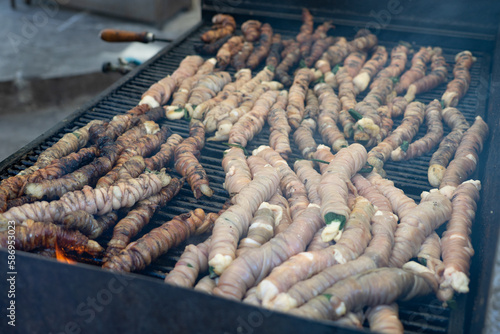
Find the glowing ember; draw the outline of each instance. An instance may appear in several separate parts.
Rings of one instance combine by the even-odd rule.
[[[55,250],[56,258],[59,262],[67,263],[69,264],[73,264],[77,262],[75,261],[74,261],[65,256],[65,255],[64,251],[60,249],[58,245],[56,244]]]

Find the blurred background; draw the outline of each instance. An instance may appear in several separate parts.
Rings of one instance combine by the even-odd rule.
[[[0,139],[0,162],[76,110],[121,77],[124,73],[153,56],[168,43],[162,42],[144,43],[106,43],[99,38],[99,32],[106,28],[129,30],[138,32],[147,31],[168,39],[175,39],[195,25],[201,19],[200,0],[106,0],[11,0],[0,2],[0,19],[2,23],[0,57]],[[103,66],[108,68],[104,73]]]

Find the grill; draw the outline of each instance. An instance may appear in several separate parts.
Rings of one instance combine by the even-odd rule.
[[[75,333],[93,330],[115,332],[158,332],[167,328],[170,332],[251,333],[283,333],[291,331],[295,333],[355,333],[359,331],[334,326],[330,323],[300,319],[292,316],[165,285],[162,280],[175,263],[184,248],[185,243],[160,258],[140,273],[120,275],[105,271],[95,266],[80,264],[70,266],[24,252],[17,252],[17,290],[21,293],[16,300],[18,328],[23,328],[22,332],[56,332]],[[88,106],[78,111],[5,160],[0,163],[0,178],[6,178],[34,164],[39,154],[66,134],[94,119],[107,120],[134,107],[148,87],[176,69],[179,63],[186,55],[194,53],[193,45],[199,42],[199,35],[210,28],[210,19],[215,12],[220,11],[234,14],[238,24],[252,17],[272,24],[274,31],[286,38],[294,38],[300,26],[300,8],[292,2],[286,6],[240,1],[236,7],[226,6],[224,1],[205,1],[202,22],[184,36],[100,95]],[[482,330],[490,280],[490,274],[499,227],[493,224],[493,202],[497,180],[494,169],[500,160],[497,153],[487,144],[481,157],[480,168],[473,177],[483,180],[482,198],[473,231],[473,244],[476,251],[471,268],[471,290],[469,294],[457,296],[455,309],[443,308],[435,296],[430,296],[400,303],[400,317],[408,333],[453,333],[472,332]],[[378,32],[379,43],[391,49],[400,39],[415,43],[413,48],[430,45],[441,46],[448,64],[453,64],[455,54],[464,49],[470,49],[478,60],[471,69],[472,82],[469,91],[458,106],[470,123],[480,114],[490,125],[490,144],[499,133],[494,127],[499,117],[492,112],[500,103],[500,98],[488,97],[498,84],[500,67],[492,56],[493,49],[500,58],[500,45],[495,46],[495,35],[484,28],[466,32],[430,27],[426,28],[393,24]],[[224,173],[221,166],[222,152],[228,147],[220,143],[207,142],[200,161],[207,171],[214,193],[214,197],[195,200],[187,183],[173,200],[155,216],[138,237],[177,215],[199,207],[207,211],[218,212],[229,195],[222,187]],[[411,197],[418,200],[421,192],[430,188],[426,177],[431,153],[414,160],[395,163],[387,162],[385,166],[388,176]],[[316,23],[333,18],[337,27],[331,34],[353,38],[356,27],[365,26],[366,17],[311,8]],[[162,120],[159,124],[168,124],[173,132],[188,137],[188,123],[184,121],[172,121]],[[268,144],[269,128],[265,128],[246,148],[249,152],[259,146]],[[418,100],[426,103],[441,96],[447,86],[443,84],[431,92],[418,96]],[[290,162],[301,157],[294,144]],[[96,241],[106,244],[110,237],[109,232]],[[8,291],[4,279],[0,284],[1,291]],[[490,85],[490,74],[493,68],[495,81]],[[7,261],[7,254],[2,249],[2,261]],[[425,128],[421,128],[417,137],[425,135]],[[194,243],[201,241],[200,237],[188,240]],[[401,123],[399,118],[394,127]]]

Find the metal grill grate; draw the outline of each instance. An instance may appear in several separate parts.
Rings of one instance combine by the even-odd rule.
[[[6,178],[32,165],[40,153],[52,145],[66,133],[84,125],[94,119],[108,120],[118,114],[126,112],[137,104],[143,92],[154,83],[174,71],[185,56],[194,53],[193,45],[199,42],[199,35],[210,27],[202,26],[171,50],[165,53],[133,76],[117,89],[104,97],[74,120],[66,124],[54,135],[47,138],[40,144],[35,146],[23,157],[11,157],[7,159],[7,167],[0,171],[0,178]],[[201,162],[207,171],[214,194],[211,198],[202,198],[197,201],[192,195],[189,185],[185,184],[178,196],[159,212],[155,216],[138,237],[148,232],[174,216],[199,207],[205,210],[216,212],[221,208],[228,196],[227,192],[223,189],[224,175],[221,165],[222,153],[228,147],[220,143],[208,142],[202,152]],[[400,304],[400,316],[408,332],[443,333],[448,332],[450,310],[442,308],[435,298],[430,297]],[[432,152],[417,159],[406,162],[387,162],[385,166],[388,176],[392,180],[411,197],[418,200],[421,192],[430,189],[427,179],[427,169]],[[490,58],[486,53],[471,50],[477,60],[471,70],[472,80],[470,90],[460,103],[459,107],[469,122],[473,122],[475,115],[485,115],[485,103],[483,97],[488,86],[482,85],[484,74],[489,72]],[[171,269],[184,247],[182,245],[160,258],[140,273],[148,276],[163,279],[165,275]],[[185,120],[177,121],[162,120],[159,124],[168,124],[173,132],[188,137],[188,124]],[[248,144],[247,148],[249,152],[261,145],[268,145],[269,128],[265,127],[261,133]],[[419,101],[427,103],[437,97],[439,100],[447,85],[443,84],[432,91],[417,97]],[[455,54],[462,50],[442,48],[447,63],[451,65],[448,80],[452,79],[451,71]],[[393,37],[378,42],[391,50],[401,36],[395,33]],[[276,33],[281,33],[284,38],[294,38],[296,31],[274,29]],[[296,158],[301,158],[296,146],[293,144],[293,152],[290,158],[292,164]],[[109,240],[109,232],[98,240],[103,244]],[[424,125],[418,133],[418,137],[424,136],[426,130]],[[402,118],[395,120],[394,128],[400,124]],[[354,33],[352,28],[352,36],[341,34],[352,39]],[[321,137],[316,137],[317,142],[321,143]],[[233,74],[232,67],[228,70]],[[464,297],[461,302],[466,303]],[[200,240],[189,240],[193,242]],[[338,33],[333,31],[333,35]]]

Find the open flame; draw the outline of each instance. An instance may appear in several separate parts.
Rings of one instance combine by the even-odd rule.
[[[55,248],[56,259],[60,262],[71,264],[72,264],[76,263],[77,262],[70,259],[67,257],[66,256],[63,250],[59,248],[59,247],[56,243]]]

